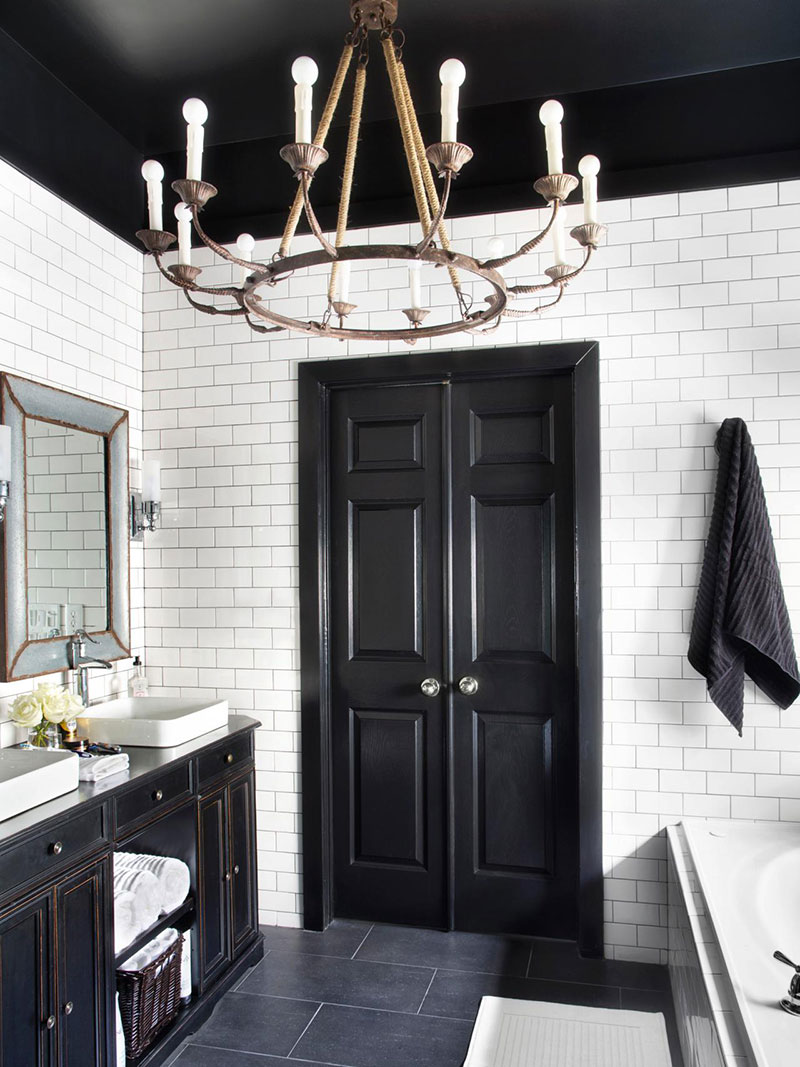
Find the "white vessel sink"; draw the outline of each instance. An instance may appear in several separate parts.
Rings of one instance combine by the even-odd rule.
[[[228,701],[210,702],[191,698],[131,697],[118,699],[92,706],[78,717],[79,733],[95,742],[104,742],[128,746],[156,747],[160,748],[177,746],[213,730],[226,726],[228,721]]]
[[[71,791],[77,788],[79,783],[79,758],[72,752],[60,750],[7,748],[0,750],[0,822]]]

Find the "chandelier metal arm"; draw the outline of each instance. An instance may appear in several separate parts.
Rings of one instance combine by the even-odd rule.
[[[227,309],[219,308],[214,305],[206,305],[195,300],[188,289],[184,289],[183,291],[188,303],[196,309],[210,315],[224,315],[233,317],[238,316],[246,316],[246,310],[242,307],[231,309]]]
[[[398,80],[404,101],[415,151],[420,164],[421,174],[432,213],[438,213],[440,205],[435,182],[427,161],[427,156],[405,71],[404,65],[401,61],[396,63]],[[447,250],[451,248],[446,226],[442,217],[438,229],[441,246]],[[461,289],[460,277],[454,267],[447,267],[451,282],[457,296]]]
[[[555,199],[552,202],[552,209],[550,218],[545,228],[536,236],[521,246],[517,251],[506,256],[484,261],[483,266],[495,269],[500,268],[527,254],[538,246],[549,234],[557,218],[561,205],[561,200]]]
[[[193,281],[183,279],[175,274],[173,270],[166,269],[162,262],[162,254],[158,252],[152,252],[159,270],[163,276],[173,284],[187,292],[197,292],[215,296],[231,296],[241,305],[243,290],[230,286],[211,287],[198,285]],[[204,306],[198,305],[204,310]]]
[[[254,322],[248,310],[244,309],[245,318],[250,328],[255,332],[262,334],[266,334],[278,332],[282,332],[286,327],[282,326],[273,326],[269,327],[258,324]]]
[[[502,317],[521,319],[537,315],[554,307],[559,304],[564,295],[565,289],[565,285],[560,285],[558,295],[555,300],[548,303],[541,304],[535,308],[527,309],[521,309],[505,308],[502,313]]]
[[[308,172],[302,171],[299,176],[306,217],[313,234],[330,257],[335,260],[338,254],[336,248],[327,239],[324,235],[312,207],[309,194],[309,188],[311,177]]]
[[[196,205],[192,205],[193,226],[195,231],[203,243],[218,255],[230,262],[253,272],[260,272],[266,270],[266,264],[244,260],[234,255],[206,234],[199,220],[199,209]]]
[[[445,216],[450,194],[453,177],[452,172],[448,171],[445,175],[441,201],[436,216],[432,221],[430,226],[422,241],[417,245],[415,249],[417,256],[428,248],[439,230]]]
[[[319,121],[313,143],[319,147],[323,147],[341,95],[342,90],[354,53],[354,43],[347,42],[342,52],[326,103],[325,107]],[[304,196],[302,188],[298,188],[288,216],[278,253],[280,257],[287,257],[304,205]]]
[[[557,285],[562,288],[579,275],[587,266],[594,250],[590,244],[585,247],[584,259],[580,266],[566,274],[560,276],[554,277],[550,283],[544,284],[525,286],[526,285],[510,286],[508,289],[509,293],[516,295],[528,295],[539,292]],[[556,268],[549,268],[553,270]]]

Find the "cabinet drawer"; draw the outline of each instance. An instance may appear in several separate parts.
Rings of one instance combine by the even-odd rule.
[[[252,760],[252,734],[248,732],[245,736],[234,738],[223,744],[198,757],[198,787],[201,792],[207,784],[217,778],[220,774],[233,772],[242,767]]]
[[[21,844],[0,856],[0,885],[3,893],[61,867],[104,843],[107,838],[104,829],[103,808],[97,807],[84,814],[68,817],[66,821],[53,829],[28,838]]]
[[[190,764],[187,763],[166,771],[157,777],[115,799],[115,823],[117,835],[128,826],[158,814],[160,810],[170,806],[175,802],[191,796]]]

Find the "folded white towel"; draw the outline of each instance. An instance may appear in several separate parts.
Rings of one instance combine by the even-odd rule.
[[[86,782],[97,782],[127,770],[129,766],[129,755],[123,752],[118,754],[102,755],[87,757],[81,757],[79,761],[79,780]]]
[[[135,921],[135,896],[130,890],[120,890],[114,892],[114,932],[115,954],[119,953],[137,937],[140,931]]]
[[[146,945],[122,964],[118,969],[124,971],[139,971],[151,964],[163,953],[181,936],[175,928],[169,928],[154,938]]]
[[[158,919],[160,911],[160,890],[157,878],[151,872],[133,869],[115,868],[114,881],[114,895],[123,890],[131,892],[134,898],[132,918],[137,937]]]
[[[124,868],[150,871],[158,879],[161,892],[161,914],[167,914],[181,905],[188,895],[190,887],[190,874],[188,866],[178,858],[144,854],[120,852],[114,855],[115,870]]]

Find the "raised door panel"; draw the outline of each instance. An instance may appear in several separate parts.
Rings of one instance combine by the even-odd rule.
[[[0,1067],[48,1067],[54,1060],[55,1025],[48,1029],[47,1020],[51,1016],[54,996],[51,965],[52,951],[51,939],[53,894],[48,893],[27,904],[10,909],[0,915]]]
[[[246,943],[257,930],[256,854],[255,843],[255,794],[254,777],[252,773],[245,778],[232,784],[229,788],[230,846],[231,856],[231,875],[232,942],[234,957],[240,947]]]
[[[231,958],[228,886],[225,876],[228,871],[227,788],[222,788],[215,793],[201,799],[198,806],[198,930],[201,991],[209,984],[220,970],[228,964]]]
[[[61,1067],[104,1067],[111,1053],[108,1043],[111,1017],[109,1000],[111,967],[108,951],[107,918],[110,905],[110,894],[108,884],[108,860],[103,860],[71,877],[57,887],[58,968],[58,995],[55,1010],[58,1017],[58,1025]]]

